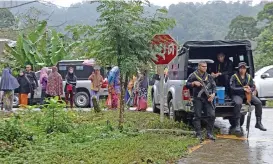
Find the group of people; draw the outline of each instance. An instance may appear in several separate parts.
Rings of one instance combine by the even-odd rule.
[[[3,108],[8,111],[11,111],[13,104],[13,98],[14,92],[19,92],[19,101],[20,107],[24,108],[29,105],[34,105],[34,96],[37,92],[38,85],[41,87],[41,96],[39,104],[44,105],[46,98],[51,97],[59,97],[60,100],[64,92],[65,94],[65,99],[67,106],[70,102],[70,108],[73,108],[74,96],[76,93],[77,76],[76,76],[72,67],[69,68],[66,76],[65,77],[66,84],[63,88],[63,81],[62,77],[58,72],[58,70],[56,66],[51,67],[51,69],[45,67],[41,69],[40,74],[39,81],[32,69],[31,65],[26,65],[25,70],[21,70],[17,78],[14,77],[10,68],[5,68],[2,73],[2,76],[0,85],[0,89],[3,93],[2,98]],[[135,76],[129,83],[129,86],[126,95],[125,100],[129,106],[137,106],[137,110],[146,110],[147,106],[147,95],[148,85],[147,72],[143,71],[145,72],[140,73],[137,80]],[[121,92],[120,81],[120,69],[116,66],[109,69],[107,77],[108,85],[108,97],[106,102],[106,106],[110,109],[115,109],[119,108]],[[91,80],[90,104],[91,108],[94,107],[93,100],[91,99],[95,97],[99,102],[99,97],[100,91],[105,81],[101,75],[99,66],[94,66],[94,70],[87,80]],[[129,103],[128,99],[133,100],[133,103]]]
[[[128,107],[136,107],[136,110],[139,111],[146,111],[147,107],[148,89],[149,84],[148,79],[147,71],[145,70],[140,70],[137,77],[135,76],[129,81],[125,95],[125,101]]]
[[[201,121],[202,111],[207,114],[207,138],[210,139],[215,140],[215,137],[213,135],[213,128],[215,120],[215,111],[213,101],[215,97],[216,89],[216,83],[221,86],[225,86],[226,90],[226,96],[231,98],[235,105],[233,112],[234,114],[235,126],[231,128],[237,133],[241,133],[241,127],[240,123],[241,113],[240,113],[242,106],[243,102],[246,98],[247,94],[251,95],[251,102],[255,107],[256,123],[254,127],[266,132],[266,129],[261,122],[262,118],[262,104],[260,100],[256,97],[255,92],[255,85],[253,80],[251,76],[247,72],[247,68],[249,68],[245,62],[240,62],[237,68],[238,70],[234,75],[233,70],[232,61],[225,59],[225,54],[220,52],[217,56],[218,61],[215,62],[215,67],[210,75],[207,72],[207,63],[203,61],[198,63],[198,69],[189,76],[186,83],[186,87],[193,90],[193,102],[195,115],[194,118],[194,125],[196,133],[196,137],[203,141],[201,130]],[[207,85],[210,95],[208,96],[204,93],[200,93],[202,90],[202,84]]]
[[[31,69],[32,69],[31,65],[26,65],[26,70],[20,70],[19,74],[17,78],[14,77],[10,68],[5,68],[2,72],[1,82],[0,85],[0,89],[3,93],[2,98],[2,105],[5,110],[11,111],[13,105],[13,101],[14,91],[19,93],[19,101],[20,107],[24,108],[28,105],[33,105],[34,101],[34,96],[37,91],[39,85],[38,80],[35,74]],[[70,107],[73,108],[73,96],[76,91],[76,86],[77,78],[72,67],[69,70],[65,78],[66,82],[64,90],[63,89],[63,83],[62,76],[58,72],[57,66],[53,66],[51,73],[47,67],[42,68],[40,72],[40,78],[39,80],[41,88],[41,94],[40,105],[43,105],[46,97],[53,97],[57,96],[60,97],[65,91],[66,100],[67,105],[70,100]],[[29,93],[31,98],[29,98]]]

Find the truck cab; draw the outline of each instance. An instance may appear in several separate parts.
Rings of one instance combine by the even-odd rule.
[[[217,61],[217,54],[220,52],[224,53],[226,57],[233,62],[233,74],[238,70],[236,68],[239,62],[245,62],[251,67],[246,71],[254,78],[254,68],[252,52],[251,48],[251,44],[248,40],[232,41],[224,41],[218,40],[216,41],[189,41],[185,43],[179,51],[178,55],[168,66],[168,72],[164,79],[164,112],[168,114],[170,118],[180,121],[187,122],[191,122],[193,118],[193,113],[194,109],[192,101],[191,91],[186,86],[186,82],[189,75],[197,69],[198,62],[202,60],[207,62],[208,66],[207,72],[210,74],[215,61]],[[233,109],[234,105],[230,98],[226,97],[224,104],[219,104],[216,100],[215,107],[216,105],[215,111],[216,117],[222,117],[229,120],[232,126],[234,124],[233,117]],[[159,113],[160,101],[160,91],[159,82],[155,82],[151,92],[151,95],[153,103],[153,110],[155,113]],[[241,126],[244,122],[245,114],[247,113],[248,109],[247,105],[243,105],[241,112]],[[216,99],[217,101],[217,94]]]

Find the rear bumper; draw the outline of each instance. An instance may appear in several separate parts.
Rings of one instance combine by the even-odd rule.
[[[215,116],[218,117],[229,117],[234,115],[233,112],[234,106],[216,106],[215,111]],[[193,105],[187,105],[186,104],[185,109],[179,109],[181,110],[192,113],[194,113],[194,109]],[[249,106],[244,104],[243,103],[240,113],[245,115],[248,111],[249,110]],[[253,106],[251,106],[250,111],[252,111],[256,108]]]

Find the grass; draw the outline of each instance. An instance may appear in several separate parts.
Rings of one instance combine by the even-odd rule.
[[[148,102],[148,107],[152,107],[152,102],[151,91],[153,86],[149,86],[148,91],[148,99],[147,104]]]
[[[73,164],[82,163],[118,164],[137,163],[176,163],[177,160],[187,154],[188,148],[198,143],[198,141],[190,136],[179,136],[164,134],[153,134],[149,133],[143,134],[137,132],[142,129],[156,128],[173,129],[189,129],[184,124],[165,119],[164,123],[160,123],[158,114],[142,112],[126,111],[125,116],[124,131],[120,132],[117,127],[118,123],[118,111],[105,111],[100,113],[88,112],[71,112],[68,114],[73,115],[73,129],[67,133],[58,133],[46,134],[44,131],[37,123],[42,112],[25,112],[20,115],[20,125],[29,132],[33,133],[33,141],[29,141],[24,145],[11,150],[5,149],[5,145],[1,147],[1,139],[0,142],[0,164],[11,163],[15,164],[18,163],[69,163]],[[0,122],[3,121],[3,117],[7,118],[7,116],[0,115]]]
[[[268,107],[272,108],[273,106],[273,100],[270,100],[266,102],[266,107]]]

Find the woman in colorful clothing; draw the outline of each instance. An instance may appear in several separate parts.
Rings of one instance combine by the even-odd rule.
[[[2,72],[1,82],[0,85],[0,90],[4,92],[3,95],[2,100],[4,109],[11,112],[13,104],[13,100],[14,90],[18,88],[19,88],[19,84],[17,80],[13,75],[12,77],[11,70],[9,68],[5,68]]]
[[[20,86],[18,92],[19,90],[19,99],[20,107],[25,108],[28,104],[28,94],[31,93],[32,87],[30,82],[27,76],[25,75],[23,69],[21,72],[20,70],[19,77],[17,79]]]
[[[48,69],[49,68],[45,67],[41,69],[40,73],[40,77],[39,81],[40,79],[41,90],[41,94],[40,105],[43,105],[44,104],[44,100],[46,96],[46,90],[48,79]]]
[[[147,71],[145,70],[146,71],[142,71],[144,72],[140,74],[137,85],[138,85],[138,95],[137,110],[140,111],[146,111],[147,106],[147,102],[148,88],[148,82]]]
[[[108,108],[112,109],[116,109],[119,108],[119,102],[121,90],[120,89],[120,71],[118,67],[116,66],[114,67],[113,67],[109,73],[108,84],[108,88],[109,96],[108,94],[107,104]]]
[[[133,76],[133,78],[129,81],[125,95],[125,101],[127,105],[127,106],[131,107],[134,106],[134,88],[135,78],[137,77]]]
[[[103,84],[103,78],[100,73],[100,68],[99,66],[95,66],[94,69],[95,71],[90,75],[88,79],[91,80],[91,84],[90,103],[91,109],[93,106],[92,98],[95,97],[96,97],[97,101],[99,101],[99,92],[101,88],[102,82]]]
[[[56,66],[54,66],[53,68],[52,66],[52,71],[49,76],[48,79],[46,91],[46,94],[51,97],[55,97],[58,96],[61,101],[60,95],[61,96],[63,93],[62,76],[57,72],[58,70]]]
[[[77,78],[75,74],[74,73],[74,69],[71,67],[70,67],[68,72],[65,78],[66,80],[66,82],[64,91],[65,93],[66,103],[67,105],[69,100],[70,104],[70,107],[72,110],[73,106],[73,100],[74,102],[73,98],[76,92],[76,88]]]

